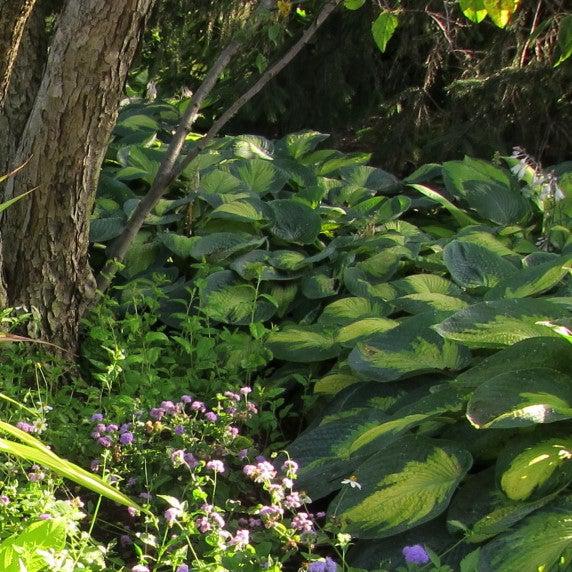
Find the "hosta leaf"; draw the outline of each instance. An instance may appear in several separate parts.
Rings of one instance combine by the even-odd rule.
[[[396,307],[410,314],[417,314],[429,311],[455,312],[468,306],[468,303],[461,299],[443,294],[433,293],[421,293],[417,294],[410,294],[397,299],[394,302]]]
[[[323,141],[327,139],[329,135],[320,133],[316,131],[307,130],[286,135],[282,140],[289,152],[295,159],[299,159],[304,155],[312,151]]]
[[[500,536],[482,547],[479,562],[479,572],[502,572],[549,570],[555,565],[563,552],[572,546],[572,501],[571,497],[565,497],[552,505],[540,510],[526,519],[516,528]]]
[[[515,12],[521,0],[483,0],[484,6],[490,18],[498,27],[502,28],[506,27],[512,16]]]
[[[379,334],[390,330],[399,325],[399,322],[384,318],[365,318],[339,328],[337,340],[342,346],[352,348],[359,342],[365,340],[375,334]]]
[[[392,442],[397,436],[430,418],[443,413],[458,412],[463,408],[466,401],[465,392],[452,387],[445,387],[420,399],[416,403],[403,407],[396,412],[386,421],[362,433],[351,445],[352,454],[358,452],[373,453],[387,442]]]
[[[382,538],[395,535],[433,519],[445,510],[458,484],[473,463],[468,451],[451,444],[418,437],[405,437],[374,455],[356,469],[355,475],[362,488],[347,488],[340,492],[330,506],[329,514],[340,518],[344,530],[358,538]]]
[[[529,426],[541,423],[549,423],[572,418],[572,378],[553,369],[545,368],[533,368],[499,374],[476,388],[467,406],[467,419],[478,429],[495,427],[504,428]]]
[[[216,290],[211,291],[205,298],[202,309],[211,319],[225,323],[240,325],[245,325],[251,322],[262,322],[271,318],[275,311],[275,307],[266,300],[256,298],[256,291],[254,287],[245,284],[226,286]]]
[[[264,203],[250,199],[244,200],[226,202],[217,207],[209,214],[210,218],[217,218],[227,220],[232,220],[242,222],[257,222],[264,221],[268,215]]]
[[[533,493],[537,496],[565,485],[572,480],[572,437],[561,436],[538,441],[530,439],[523,443],[515,446],[512,442],[500,456],[497,467],[501,489],[511,500],[527,500]]]
[[[392,175],[380,169],[372,167],[359,165],[361,166],[355,166],[345,167],[340,170],[341,178],[350,185],[356,187],[360,187],[379,192],[386,192],[395,190],[399,185],[398,180]]]
[[[485,232],[477,230],[473,227],[469,227],[459,231],[457,234],[457,238],[463,242],[477,244],[500,256],[505,257],[509,260],[512,258],[519,258],[514,251],[509,248],[498,238],[489,232]]]
[[[457,377],[457,382],[468,387],[477,387],[481,384],[502,373],[511,372],[515,370],[523,370],[529,368],[543,368],[548,367],[572,376],[572,365],[570,344],[564,340],[557,337],[536,337],[525,339],[498,352],[488,357]]]
[[[460,240],[454,240],[445,247],[443,254],[443,260],[454,281],[464,288],[492,288],[502,281],[517,273],[516,267],[502,257],[482,245]]]
[[[483,161],[478,161],[467,157],[462,161],[451,161],[443,164],[443,178],[450,195],[464,199],[481,217],[502,225],[518,224],[525,221],[530,216],[530,209],[529,204],[520,191],[512,182],[509,176],[506,172]]]
[[[234,163],[232,167],[232,171],[242,183],[245,188],[261,196],[271,193],[276,193],[280,191],[286,181],[286,179],[281,175],[272,162],[262,159],[251,159]]]
[[[251,235],[238,233],[221,232],[201,236],[197,242],[192,246],[191,253],[192,257],[199,260],[205,258],[211,261],[218,261],[223,260],[235,253],[250,248],[255,248],[263,244],[265,240],[264,238],[256,238]]]
[[[214,195],[219,194],[226,194],[235,192],[243,189],[241,181],[229,172],[218,169],[214,169],[201,177],[199,184],[199,189],[205,193]]]
[[[455,495],[451,504],[448,514],[449,528],[458,530],[460,524],[464,527],[465,539],[472,543],[480,543],[506,531],[533,512],[546,505],[554,499],[553,494],[533,502],[514,502],[500,496],[495,486],[494,469],[490,468],[475,475],[471,475]]]
[[[289,199],[272,200],[269,204],[272,211],[272,222],[271,231],[273,235],[285,241],[304,244],[312,244],[317,238],[321,228],[321,219],[317,212],[302,203]]]
[[[90,242],[97,243],[106,242],[118,237],[123,231],[125,227],[126,221],[124,216],[118,217],[101,218],[90,221],[90,234],[89,236]]]
[[[297,275],[290,275],[282,274],[268,264],[269,252],[264,250],[252,250],[235,259],[229,266],[240,275],[243,279],[255,281],[259,279],[263,281],[273,280],[271,281],[290,280],[297,278]]]
[[[303,433],[287,448],[291,457],[296,459],[300,466],[299,476],[297,482],[300,489],[307,491],[314,501],[342,487],[341,482],[345,476],[350,474],[355,466],[349,458],[349,446],[354,439],[354,435],[369,426],[375,425],[386,416],[381,411],[373,409],[359,409],[338,419],[334,418],[324,421],[316,427],[307,430]]]
[[[295,270],[304,264],[307,258],[303,253],[295,251],[285,250],[278,250],[270,253],[269,261],[271,265],[280,270],[288,270],[290,271]]]
[[[443,196],[425,185],[417,184],[408,184],[420,193],[436,202],[446,209],[461,227],[474,224],[478,222],[463,211],[463,210],[456,206]]]
[[[452,296],[456,296],[461,294],[461,289],[449,280],[440,276],[433,274],[414,274],[391,283],[398,291],[401,295],[418,294],[442,294]]]
[[[399,21],[396,15],[388,11],[383,11],[372,24],[372,33],[376,44],[381,52],[385,52],[388,43],[398,26]]]
[[[317,271],[316,273],[310,275],[303,278],[301,286],[302,288],[302,292],[306,298],[314,300],[315,299],[320,299],[333,296],[337,294],[336,282],[333,278]]]
[[[384,249],[377,254],[357,264],[357,268],[364,273],[367,277],[377,281],[384,281],[388,280],[395,274],[399,267],[400,263],[403,258],[411,258],[413,253],[409,248],[401,246],[396,246]]]
[[[176,255],[182,258],[187,258],[191,256],[192,249],[195,244],[201,238],[197,237],[189,237],[174,233],[163,233],[159,235],[161,243]]]
[[[487,16],[487,11],[484,4],[484,0],[459,0],[460,7],[464,15],[471,21],[475,23],[479,23]]]
[[[269,349],[273,352],[275,358],[293,362],[308,363],[326,360],[338,356],[341,350],[335,336],[336,332],[328,329],[321,325],[291,325],[270,334],[267,341]]]
[[[326,325],[337,327],[347,325],[364,318],[376,318],[387,314],[391,308],[389,305],[379,301],[373,301],[366,298],[356,297],[350,297],[337,300],[327,305],[324,309],[318,321]]]
[[[556,336],[549,326],[538,323],[561,317],[564,310],[557,304],[544,300],[524,298],[481,302],[459,311],[433,328],[445,338],[459,342],[470,347],[483,348],[500,348],[511,345],[527,338],[545,336]]]
[[[233,145],[235,156],[247,159],[262,159],[271,160],[274,150],[273,143],[263,137],[254,135],[241,135],[233,138]]]
[[[399,195],[386,200],[375,211],[375,219],[376,223],[381,224],[398,218],[410,208],[412,202],[410,198],[403,195]]]
[[[426,313],[405,320],[397,327],[385,333],[375,335],[356,346],[349,356],[349,364],[352,370],[367,379],[386,382],[427,372],[446,370],[459,370],[466,366],[470,357],[467,349],[442,338],[429,328],[436,318],[433,313]]]
[[[512,298],[520,298],[537,295],[551,289],[559,283],[572,269],[570,259],[566,260],[563,256],[555,261],[551,261],[526,268],[514,275],[501,281],[485,295],[485,299]]]
[[[361,381],[358,377],[348,372],[335,372],[326,375],[316,381],[313,390],[315,394],[330,395],[335,395],[344,389],[352,385]]]

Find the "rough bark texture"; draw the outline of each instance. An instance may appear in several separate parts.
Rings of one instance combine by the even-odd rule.
[[[38,186],[30,196],[6,211],[2,225],[4,236],[4,270],[10,304],[37,308],[41,317],[39,336],[69,349],[75,349],[79,320],[94,283],[89,267],[87,254],[89,221],[102,159],[114,122],[127,73],[154,0],[69,0],[60,16],[41,84],[16,155],[15,162],[30,160],[29,165],[8,183],[6,193],[10,198]]]
[[[0,0],[0,107],[5,98],[14,66],[17,57],[20,44],[27,21],[34,7],[36,0]]]

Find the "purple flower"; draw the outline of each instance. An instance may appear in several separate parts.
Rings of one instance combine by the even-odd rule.
[[[120,543],[123,548],[125,548],[133,544],[133,543],[130,536],[125,534],[120,536]]]
[[[95,427],[95,431],[101,433],[106,431],[107,429],[106,425],[102,423],[98,423]]]
[[[182,513],[182,512],[179,508],[171,507],[164,512],[164,517],[167,522],[167,523],[170,527],[175,521]]]
[[[47,513],[43,513],[38,516],[38,518],[41,520],[49,520],[53,517],[49,514]]]
[[[214,412],[207,412],[205,415],[205,419],[208,421],[213,422],[213,423],[217,421],[218,417]]]
[[[165,414],[165,411],[161,408],[152,408],[150,411],[150,417],[156,420],[161,420]]]
[[[223,462],[219,460],[210,460],[206,465],[207,469],[209,469],[216,473],[224,473],[225,469]]]
[[[122,445],[128,445],[133,443],[134,439],[134,435],[130,432],[126,432],[122,434],[121,433],[119,440]]]
[[[120,433],[124,433],[130,431],[131,425],[131,423],[125,423],[120,426],[119,431]]]
[[[303,503],[298,492],[292,492],[291,494],[287,495],[283,502],[284,506],[288,509],[295,509],[300,507]]]
[[[290,477],[296,474],[299,468],[298,464],[295,461],[291,460],[287,460],[283,463],[282,468],[282,470]]]
[[[336,562],[329,557],[326,557],[325,560],[315,561],[317,562],[312,562],[308,568],[308,572],[337,572],[337,566]]]
[[[167,413],[171,414],[176,412],[177,410],[176,405],[171,401],[163,401],[161,404],[161,409],[162,409]]]
[[[189,395],[183,395],[182,397],[181,395],[180,401],[185,404],[187,404],[192,403],[193,399],[193,397]]]
[[[45,473],[39,470],[39,468],[32,472],[28,473],[27,477],[30,482],[38,482],[42,481],[45,477]]]
[[[19,421],[16,425],[17,428],[27,433],[32,433],[36,432],[36,428],[31,424],[24,421]]]
[[[131,507],[127,507],[127,511],[128,513],[131,517],[135,517],[138,516],[139,512],[135,508]]]
[[[309,514],[304,512],[299,512],[292,520],[292,526],[296,529],[302,532],[313,532],[314,525]]]
[[[131,568],[131,572],[150,572],[150,569],[146,566],[141,564],[137,564],[139,565],[136,565]]]
[[[189,568],[188,565],[184,564],[182,564],[177,567],[176,572],[189,572]]]
[[[231,545],[235,546],[239,549],[243,548],[248,545],[250,540],[249,531],[246,529],[239,529],[229,543]]]
[[[236,393],[229,391],[225,391],[224,394],[229,400],[234,401],[238,401],[240,400],[240,396]]]
[[[206,408],[205,407],[204,403],[203,403],[199,401],[194,401],[191,405],[191,409],[195,411],[205,411]]]
[[[91,417],[91,421],[95,422],[99,422],[103,421],[104,417],[102,413],[98,412],[95,412]]]
[[[117,424],[109,424],[106,429],[107,432],[112,433],[118,431],[119,428]]]
[[[195,468],[198,464],[198,462],[192,453],[185,453],[184,456],[184,461],[190,469],[191,469]]]
[[[9,504],[10,504],[10,499],[9,497],[5,495],[1,495],[0,498],[0,505],[5,506]]]
[[[101,463],[99,459],[94,459],[91,461],[90,468],[92,472],[98,472],[101,467]]]
[[[430,558],[427,552],[423,546],[419,544],[409,546],[405,546],[402,550],[402,552],[406,562],[409,564],[417,564],[421,565],[426,564],[430,562]]]
[[[240,393],[245,396],[251,393],[252,392],[252,388],[248,386],[247,386],[240,388]]]
[[[185,432],[185,428],[181,425],[177,425],[174,429],[174,433],[179,436],[184,434]]]
[[[201,517],[200,517],[196,520],[196,524],[198,528],[201,533],[205,533],[211,530],[212,528],[208,518],[205,516]]]
[[[153,496],[151,493],[147,492],[141,492],[139,495],[140,498],[148,502],[149,502],[152,500]]]
[[[243,449],[238,452],[238,457],[240,460],[244,460],[248,455],[248,449]]]
[[[111,439],[109,437],[105,436],[98,438],[97,441],[102,447],[107,448],[111,447],[112,443]]]

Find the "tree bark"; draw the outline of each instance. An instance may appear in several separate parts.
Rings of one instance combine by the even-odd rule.
[[[89,222],[102,160],[115,120],[127,73],[154,0],[69,0],[60,16],[57,29],[51,43],[45,71],[32,111],[24,129],[15,159],[16,164],[31,160],[26,168],[7,183],[6,194],[9,198],[32,188],[39,187],[30,196],[5,211],[2,226],[4,234],[4,268],[9,304],[37,308],[40,318],[38,335],[45,339],[73,351],[77,342],[79,320],[94,286],[87,255]]]
[[[10,80],[26,24],[33,10],[36,0],[0,0],[0,108],[5,98],[10,82]]]

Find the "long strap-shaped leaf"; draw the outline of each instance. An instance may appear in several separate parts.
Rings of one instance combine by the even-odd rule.
[[[13,455],[40,465],[54,471],[58,474],[75,482],[80,485],[117,503],[134,508],[140,511],[145,511],[142,507],[123,494],[113,488],[101,478],[58,456],[39,440],[23,431],[5,422],[0,421],[0,431],[7,433],[21,440],[24,444],[2,438],[0,438],[0,451]]]

